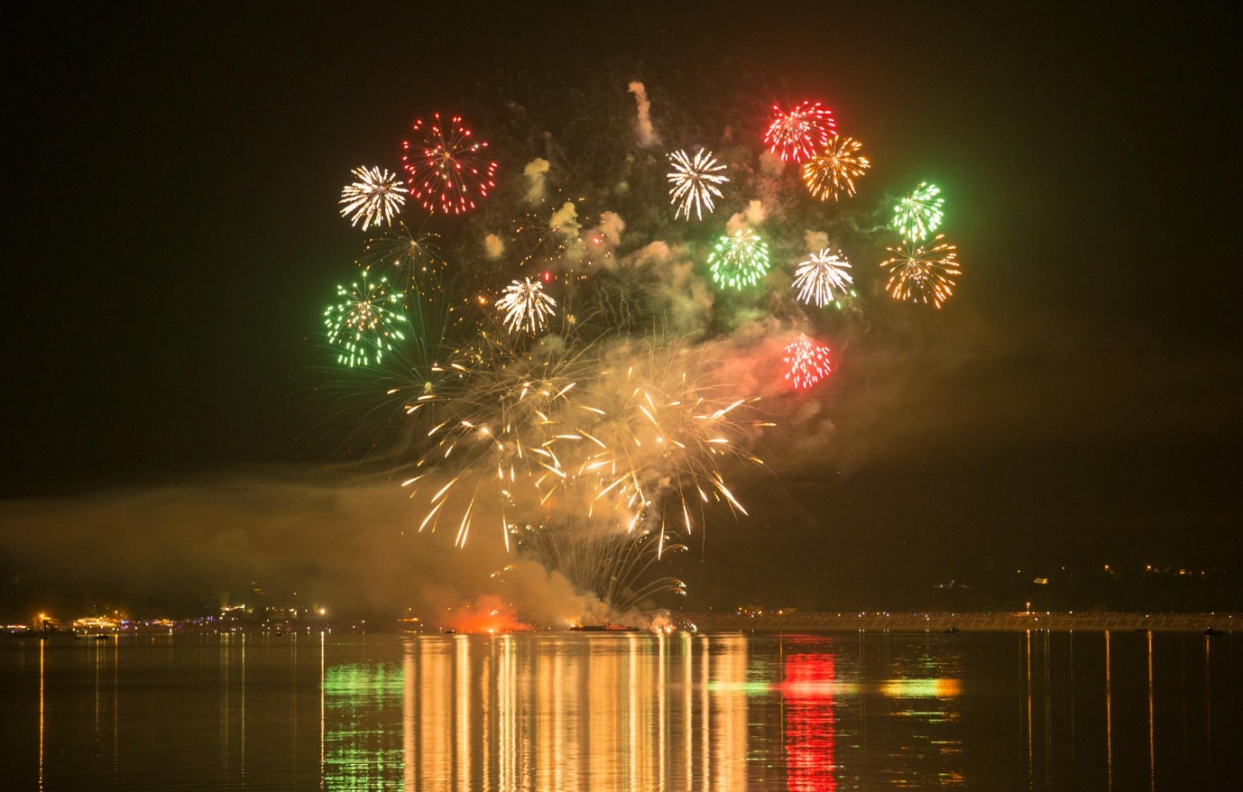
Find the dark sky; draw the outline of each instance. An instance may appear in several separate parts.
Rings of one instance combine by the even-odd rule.
[[[896,182],[931,172],[951,196],[955,235],[967,273],[938,333],[897,361],[876,361],[832,395],[841,451],[781,478],[774,517],[713,534],[706,561],[719,570],[747,562],[756,588],[795,574],[862,578],[937,561],[968,566],[1015,557],[1050,563],[1150,548],[1173,558],[1239,547],[1241,465],[1239,259],[1239,21],[1226,4],[1181,4],[1153,11],[1132,5],[855,4],[705,4],[670,13],[662,5],[561,5],[328,4],[284,10],[264,4],[30,4],[2,15],[5,174],[2,212],[4,425],[0,496],[11,499],[153,483],[265,465],[338,461],[330,449],[306,440],[321,415],[306,393],[323,353],[315,344],[321,305],[356,253],[357,235],[336,214],[336,195],[349,168],[392,146],[412,118],[501,69],[524,69],[551,82],[591,74],[604,59],[712,72],[714,51],[748,59],[802,96],[825,96],[841,117],[854,118]],[[900,367],[880,394],[866,384],[886,367]]]

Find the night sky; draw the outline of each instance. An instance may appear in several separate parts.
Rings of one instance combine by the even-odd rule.
[[[660,4],[535,7],[368,3],[283,11],[261,4],[53,4],[6,10],[1,18],[6,167],[2,217],[4,421],[0,508],[48,508],[47,531],[78,529],[72,506],[96,491],[129,492],[221,477],[324,475],[323,466],[354,459],[355,451],[316,435],[326,410],[314,389],[324,370],[320,312],[358,251],[359,233],[337,215],[337,197],[351,167],[390,157],[411,122],[507,70],[555,86],[631,69],[660,106],[662,72],[729,82],[728,64],[744,61],[772,77],[773,99],[823,98],[857,131],[890,187],[929,178],[944,188],[965,274],[952,301],[895,360],[842,363],[824,397],[838,434],[822,458],[752,483],[750,498],[771,502],[757,518],[716,526],[682,563],[699,607],[784,599],[811,606],[920,603],[934,582],[1017,568],[1094,567],[1105,561],[1213,565],[1240,561],[1243,471],[1237,266],[1239,217],[1238,20],[1224,5],[1077,7],[939,4],[710,4],[671,13]],[[48,576],[57,559],[28,560],[35,520],[0,527],[0,560],[23,575]],[[149,525],[116,532],[118,546],[144,541]]]

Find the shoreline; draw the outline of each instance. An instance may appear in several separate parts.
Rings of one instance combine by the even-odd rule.
[[[1078,631],[1093,632],[1116,631],[1203,632],[1211,630],[1227,633],[1243,630],[1243,614],[1227,613],[1195,613],[1181,614],[1015,612],[997,613],[794,613],[778,615],[748,615],[701,613],[682,613],[703,632],[824,632],[849,631],[940,632],[977,632]]]

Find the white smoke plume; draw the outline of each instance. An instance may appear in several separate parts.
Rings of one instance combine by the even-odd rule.
[[[815,252],[829,247],[828,236],[826,232],[816,231],[808,229],[805,233],[804,239],[807,252]]]
[[[611,211],[606,211],[601,214],[601,219],[596,229],[608,244],[615,247],[620,243],[620,235],[624,230],[626,225],[624,220],[616,213]]]
[[[546,175],[550,168],[550,163],[542,158],[535,158],[524,167],[524,175],[528,180],[528,188],[526,194],[526,200],[533,203],[543,198],[545,194],[545,185]]]
[[[496,234],[490,233],[485,236],[484,242],[485,254],[490,259],[496,259],[500,257],[504,250],[504,243]]]
[[[648,97],[643,82],[633,81],[628,85],[628,91],[634,94],[637,107],[637,132],[639,145],[645,148],[657,145],[660,141],[659,136],[655,133],[650,116],[651,103]]]
[[[759,160],[760,174],[766,177],[773,178],[780,177],[784,170],[786,163],[777,155],[768,150],[764,150],[760,155]]]
[[[745,228],[754,228],[762,224],[767,219],[767,212],[760,200],[751,200],[743,211],[733,214],[728,221],[726,227],[728,233],[732,234]]]

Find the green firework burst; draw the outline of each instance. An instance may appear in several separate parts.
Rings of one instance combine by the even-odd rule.
[[[708,262],[713,280],[720,286],[739,290],[754,285],[767,274],[771,265],[767,243],[753,229],[745,228],[721,237],[708,257]]]
[[[339,349],[338,362],[351,367],[368,365],[380,362],[385,352],[393,350],[392,343],[406,338],[399,326],[407,321],[402,313],[399,295],[389,291],[387,277],[369,280],[368,271],[363,269],[359,281],[347,285],[337,285],[337,301],[323,312],[328,342]]]
[[[922,181],[912,192],[900,199],[895,206],[894,215],[891,226],[903,235],[904,239],[915,242],[925,239],[938,229],[944,219],[943,210],[944,199],[940,195],[940,190],[936,185]]]

